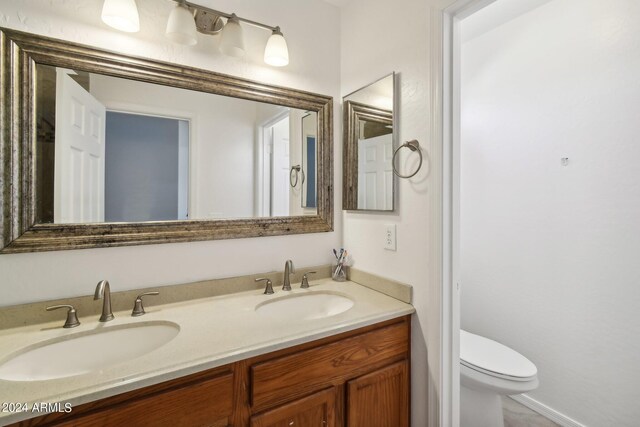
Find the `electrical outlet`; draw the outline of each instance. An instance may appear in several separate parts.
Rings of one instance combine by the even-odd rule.
[[[385,227],[385,238],[384,249],[394,251],[396,251],[397,247],[396,236],[396,224],[387,224]]]

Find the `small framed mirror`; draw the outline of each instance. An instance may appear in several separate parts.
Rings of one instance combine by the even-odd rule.
[[[348,95],[343,98],[344,153],[343,176],[343,210],[394,211],[395,176],[392,163],[394,150],[396,146],[396,129],[394,117],[395,103],[395,72],[384,77]]]

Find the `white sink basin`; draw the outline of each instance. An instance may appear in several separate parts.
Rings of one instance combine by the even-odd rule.
[[[299,320],[308,320],[324,318],[336,315],[344,312],[350,309],[354,305],[354,301],[349,297],[336,293],[324,291],[309,291],[275,298],[258,304],[255,309],[257,313],[266,317],[277,318],[283,318]]]
[[[170,341],[180,332],[179,325],[171,322],[155,321],[102,328],[97,330],[73,334],[47,341],[22,349],[0,363],[0,380],[19,381],[29,381],[48,380],[73,376],[101,370],[109,366],[141,356],[158,348]]]

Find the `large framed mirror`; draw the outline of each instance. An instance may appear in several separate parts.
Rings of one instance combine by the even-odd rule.
[[[344,128],[343,149],[343,210],[394,211],[395,175],[393,171],[393,155],[396,144],[396,128],[394,119],[395,89],[395,73],[392,73],[348,95],[343,98],[343,124]]]
[[[2,87],[0,157],[0,253],[8,253],[235,238],[332,231],[333,227],[332,150],[332,97],[268,85],[208,71],[128,56],[12,30],[1,29],[0,83]]]

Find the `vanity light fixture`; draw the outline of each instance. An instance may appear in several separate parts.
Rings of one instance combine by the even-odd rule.
[[[197,44],[197,31],[193,13],[183,2],[179,2],[171,12],[168,19],[166,29],[166,35],[172,42],[191,46]]]
[[[289,58],[287,45],[283,35],[278,26],[272,32],[272,34],[269,38],[265,49],[264,58],[265,63],[270,65],[279,67],[288,65],[289,61]]]
[[[139,15],[135,0],[105,0],[103,6],[101,17],[103,22],[112,27],[118,30],[126,32],[139,32]]]
[[[195,21],[197,30],[201,33],[210,35],[220,33],[220,51],[228,56],[241,57],[245,55],[245,49],[243,31],[241,23],[247,24],[270,31],[272,33],[267,42],[264,54],[264,61],[269,65],[281,67],[289,64],[289,57],[287,44],[279,26],[271,26],[254,21],[238,16],[234,13],[226,13],[192,3],[185,0],[172,0],[186,5],[191,10],[195,12]],[[222,24],[222,18],[226,19],[226,23]]]
[[[245,53],[243,31],[238,18],[235,14],[231,14],[221,31],[220,48],[221,52],[227,55],[235,57],[242,57]]]
[[[171,0],[177,4],[169,16],[166,28],[166,35],[173,42],[191,46],[197,44],[197,32],[207,35],[213,35],[220,34],[220,40],[219,47],[222,53],[230,56],[239,57],[244,56],[245,52],[243,29],[241,23],[247,24],[270,31],[271,35],[267,42],[264,53],[264,60],[266,64],[279,67],[288,65],[289,59],[287,43],[281,31],[279,26],[271,26],[244,18],[238,16],[234,13],[226,13],[192,3],[185,0]],[[102,18],[105,23],[121,31],[134,32],[139,31],[139,19],[135,0],[104,0]]]

